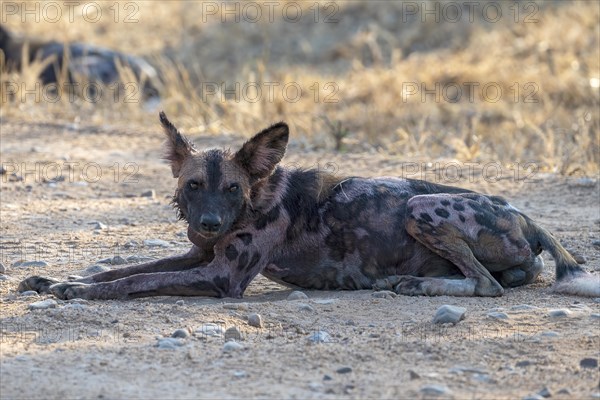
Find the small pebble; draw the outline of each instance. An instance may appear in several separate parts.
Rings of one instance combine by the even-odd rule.
[[[542,400],[545,398],[537,394],[533,394],[533,395],[526,396],[521,399],[524,400]]]
[[[83,187],[88,186],[88,182],[84,181],[76,181],[71,183],[72,186]]]
[[[204,324],[197,329],[196,329],[195,333],[198,334],[206,336],[222,336],[225,332],[224,328],[220,325],[209,323],[205,324]]]
[[[585,368],[597,368],[598,366],[598,359],[592,358],[585,358],[580,361],[580,367]]]
[[[414,380],[422,378],[421,377],[418,373],[412,370],[408,370],[410,380]]]
[[[156,197],[156,193],[155,190],[151,189],[152,190],[143,191],[145,192],[140,193],[140,197],[149,197],[153,199]]]
[[[589,316],[593,319],[600,319],[600,313],[593,313]]]
[[[49,264],[44,261],[20,261],[13,264],[13,267],[38,267],[40,268],[47,267]]]
[[[372,297],[379,298],[388,299],[392,299],[397,297],[397,294],[394,292],[387,290],[383,290],[381,291],[377,291],[372,293]]]
[[[570,310],[566,309],[553,309],[548,312],[548,315],[551,317],[557,318],[558,317],[566,317],[573,313]]]
[[[93,222],[89,222],[88,225],[92,225],[94,230],[102,230],[107,229],[107,225],[104,224],[104,223],[97,221],[91,221]]]
[[[304,303],[300,303],[299,302],[298,307],[300,311],[314,312],[315,310],[311,305]]]
[[[119,265],[128,264],[128,261],[124,258],[118,255],[115,256],[111,258],[113,259],[110,259],[110,264],[113,265]]]
[[[352,372],[352,368],[350,367],[342,367],[340,368],[339,368],[335,371],[339,374],[346,374]]]
[[[488,317],[496,319],[509,319],[509,317],[506,313],[502,312],[491,312],[487,314]]]
[[[330,375],[325,374],[323,377],[324,382],[325,381],[329,381],[333,379]]]
[[[423,395],[428,396],[440,396],[447,395],[451,393],[449,389],[447,387],[440,385],[427,385],[422,387],[421,387],[420,391]]]
[[[231,352],[240,350],[244,348],[245,347],[241,344],[235,341],[229,341],[224,344],[223,349],[224,352]]]
[[[567,388],[563,388],[561,389],[556,393],[561,394],[570,395],[571,393],[571,391]]]
[[[530,311],[539,309],[539,307],[534,306],[526,304],[522,304],[520,305],[516,305],[511,307],[510,309],[513,311]]]
[[[89,302],[88,300],[80,298],[73,298],[75,299],[66,300],[67,303],[86,304],[90,303]]]
[[[437,324],[450,323],[457,323],[463,319],[466,312],[466,308],[462,307],[455,306],[449,305],[444,305],[437,309],[433,322]]]
[[[53,299],[48,299],[44,300],[29,304],[28,308],[31,310],[40,310],[52,308],[56,308],[59,304]]]
[[[561,335],[557,332],[551,331],[545,331],[541,333],[541,336],[548,337],[558,337]]]
[[[543,388],[543,389],[538,392],[537,391],[537,395],[542,396],[540,397],[546,398],[551,397],[551,393],[549,389],[546,387]]]
[[[111,270],[111,268],[107,266],[98,264],[94,264],[81,271],[78,271],[79,275],[84,276],[84,277]]]
[[[600,247],[600,240],[594,240],[593,242],[592,240],[592,245],[598,247]]]
[[[524,367],[528,366],[532,364],[532,362],[528,360],[524,360],[516,363],[516,367]]]
[[[129,256],[126,258],[128,263],[140,263],[155,260],[155,258],[151,257],[135,255],[131,255],[133,256]]]
[[[470,373],[475,374],[486,375],[489,373],[488,372],[480,368],[468,366],[459,366],[461,365],[450,368],[449,372],[457,374],[456,373],[460,374],[465,373]]]
[[[569,183],[570,185],[571,186],[585,188],[594,188],[596,185],[596,180],[588,177],[583,177],[574,180]]]
[[[248,374],[247,372],[243,370],[238,370],[240,371],[235,371],[233,372],[233,376],[237,378],[243,378],[248,376]]]
[[[243,303],[227,303],[223,304],[223,308],[227,309],[236,310],[245,311],[249,310],[249,306],[247,303],[241,302]]]
[[[184,343],[181,339],[177,338],[173,338],[171,337],[169,338],[162,338],[158,339],[157,346],[160,349],[174,349],[183,345]]]
[[[308,299],[308,296],[304,293],[300,291],[293,291],[287,298],[287,300],[293,301],[291,300],[297,300]]]
[[[171,246],[170,242],[164,240],[158,239],[147,239],[143,241],[144,245],[148,247],[171,247]]]
[[[174,303],[179,306],[183,306],[185,303],[186,302],[182,299],[178,300]]]
[[[240,341],[242,338],[242,334],[238,328],[236,327],[230,327],[225,331],[224,336],[225,341]]]
[[[0,281],[12,280],[11,279],[11,278],[5,275],[1,274],[0,275]]]
[[[313,343],[327,343],[331,342],[331,337],[327,332],[323,331],[315,331],[309,335],[308,340]]]
[[[189,335],[189,333],[187,329],[176,329],[171,335],[172,338],[187,338]]]
[[[253,313],[253,314],[248,315],[248,323],[249,325],[254,327],[261,328],[263,325],[262,318],[260,314]]]
[[[36,291],[30,290],[22,292],[18,295],[21,297],[39,297],[39,295]]]

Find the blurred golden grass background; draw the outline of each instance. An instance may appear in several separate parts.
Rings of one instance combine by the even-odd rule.
[[[101,102],[93,103],[64,95],[55,103],[34,100],[34,96],[1,96],[1,120],[63,121],[85,125],[106,125],[124,127],[156,127],[156,110],[163,109],[188,134],[216,135],[233,132],[248,135],[275,121],[284,120],[291,124],[294,142],[311,150],[350,152],[357,151],[381,152],[395,158],[412,157],[442,158],[473,162],[497,161],[503,163],[536,162],[542,170],[570,175],[598,174],[600,157],[600,3],[595,1],[515,2],[476,1],[470,10],[460,1],[414,2],[363,1],[344,2],[280,1],[269,3],[184,1],[94,2],[102,7],[102,18],[93,24],[83,18],[85,3],[75,8],[73,23],[65,15],[58,22],[21,20],[21,15],[3,15],[3,25],[12,31],[49,40],[86,42],[145,57],[161,72],[160,103],[125,102],[123,96],[104,95]],[[34,87],[41,61],[35,61],[16,73],[2,64],[1,87],[4,91],[8,81]],[[237,101],[231,93],[206,94],[206,83],[225,84],[227,88],[257,83],[263,94],[254,102],[255,92],[247,92]],[[303,94],[294,103],[281,94],[284,84],[297,83]],[[263,15],[254,22],[246,21],[255,17],[254,4],[259,4]],[[273,99],[269,99],[267,82],[276,82]],[[422,98],[423,88],[436,92]],[[489,87],[488,98],[482,98],[484,87]],[[300,7],[303,16],[292,22]],[[286,6],[288,19],[282,16]],[[458,99],[456,89],[463,90]]]

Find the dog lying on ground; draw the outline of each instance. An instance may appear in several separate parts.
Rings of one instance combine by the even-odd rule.
[[[58,83],[61,72],[66,65],[67,79],[68,83],[82,86],[90,82],[108,85],[121,81],[117,63],[130,68],[134,74],[137,82],[142,82],[144,86],[139,89],[146,98],[158,96],[158,91],[155,86],[158,76],[156,69],[143,59],[96,46],[80,43],[65,44],[54,41],[46,41],[14,35],[0,24],[0,49],[4,54],[6,66],[10,69],[20,70],[24,61],[31,62],[37,59],[41,61],[50,57],[54,58],[41,72],[39,78],[43,84]],[[138,95],[132,91],[128,91],[127,95]]]
[[[285,285],[309,289],[355,289],[388,288],[405,295],[501,296],[506,287],[520,286],[534,281],[543,269],[542,250],[548,250],[556,262],[555,292],[585,296],[600,296],[600,281],[597,277],[585,272],[553,236],[500,197],[484,195],[458,188],[414,180],[389,177],[373,178],[350,177],[341,179],[319,170],[288,169],[277,165],[284,155],[288,140],[288,126],[284,123],[275,124],[257,134],[234,153],[216,149],[200,152],[160,113],[160,119],[167,137],[167,158],[178,184],[173,201],[181,218],[188,223],[188,237],[193,245],[187,254],[104,272],[67,282],[41,277],[29,277],[21,283],[19,290],[49,291],[59,298],[122,299],[161,295],[188,296],[242,297],[247,287],[258,273]]]

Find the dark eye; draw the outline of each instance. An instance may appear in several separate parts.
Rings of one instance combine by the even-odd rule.
[[[192,190],[197,190],[202,184],[199,182],[195,181],[191,181],[188,183],[188,187]]]
[[[229,188],[229,192],[234,193],[238,191],[239,187],[239,185],[237,184],[231,184]]]

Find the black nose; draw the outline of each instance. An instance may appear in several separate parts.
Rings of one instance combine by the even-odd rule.
[[[214,214],[203,214],[200,219],[201,228],[207,231],[217,231],[220,227],[222,225],[222,221],[220,217]]]

